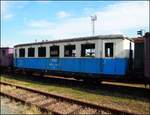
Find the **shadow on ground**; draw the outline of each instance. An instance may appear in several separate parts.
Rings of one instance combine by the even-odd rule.
[[[10,76],[4,75],[4,77],[11,79],[13,79],[21,81],[25,81],[31,83],[35,82],[34,83],[36,84],[47,85],[57,86],[67,88],[71,88],[79,91],[86,92],[98,95],[111,96],[125,98],[137,100],[144,101],[149,101],[150,89],[139,88],[123,86],[119,86],[107,84],[95,84],[79,81],[67,79],[55,78],[43,77],[45,78],[38,76],[27,76],[21,75],[23,76],[16,75]]]

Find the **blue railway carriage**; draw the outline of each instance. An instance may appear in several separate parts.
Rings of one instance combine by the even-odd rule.
[[[113,78],[118,77],[123,78],[128,74],[131,69],[132,71],[132,63],[133,55],[132,53],[134,49],[134,44],[132,40],[121,35],[99,35],[97,36],[82,37],[78,38],[68,39],[49,41],[40,42],[23,44],[16,45],[14,48],[15,49],[14,56],[14,66],[19,69],[40,71],[45,72],[49,72],[54,73],[52,72],[64,73],[83,76],[95,77],[100,78],[100,77],[109,78]]]

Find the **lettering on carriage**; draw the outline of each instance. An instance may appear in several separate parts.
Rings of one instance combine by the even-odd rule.
[[[58,66],[57,61],[59,60],[55,59],[51,59],[51,61],[49,65],[50,66]]]

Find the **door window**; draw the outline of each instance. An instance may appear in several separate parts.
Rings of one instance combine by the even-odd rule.
[[[105,43],[105,57],[113,57],[114,50],[113,52],[114,49],[113,48],[113,43]]]

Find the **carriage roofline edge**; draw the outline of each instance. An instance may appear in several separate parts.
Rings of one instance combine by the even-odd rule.
[[[63,39],[48,41],[37,42],[31,43],[19,44],[14,46],[14,48],[17,47],[23,46],[38,45],[44,44],[55,43],[70,42],[83,41],[90,40],[105,39],[127,39],[133,42],[133,40],[129,38],[122,36],[124,35],[117,34],[119,35],[100,35],[94,36],[80,37],[68,39]]]

